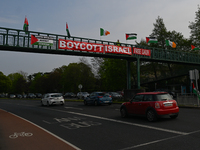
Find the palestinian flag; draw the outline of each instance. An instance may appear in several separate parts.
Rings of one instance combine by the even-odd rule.
[[[192,50],[200,50],[200,48],[196,47],[193,45],[191,45]]]
[[[149,43],[158,43],[157,39],[154,37],[146,37],[146,42]]]
[[[105,30],[102,28],[100,28],[100,36],[108,36],[106,35],[110,34],[110,32],[106,30]]]
[[[66,24],[66,30],[68,38],[70,38],[70,35],[71,37],[69,30],[67,22]]]
[[[130,40],[137,39],[137,34],[133,33],[129,34],[126,34],[126,40]]]
[[[196,94],[197,94],[197,90],[195,86],[194,87],[194,83],[192,83],[193,93]]]
[[[199,92],[194,85],[194,83],[192,83],[193,93],[198,96],[198,97],[200,101],[200,93]]]
[[[28,28],[29,24],[27,18],[25,16],[25,19],[23,29],[24,30],[27,35],[28,33]]]
[[[35,36],[36,35],[31,35],[31,45],[35,45],[38,40]]]
[[[175,43],[170,41],[171,40],[166,40],[166,46],[171,46],[172,48],[176,48],[176,44]]]
[[[35,35],[31,35],[31,45],[35,45],[48,46],[53,46],[53,37],[45,36]]]

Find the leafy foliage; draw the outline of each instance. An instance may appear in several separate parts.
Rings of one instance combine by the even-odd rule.
[[[199,48],[200,46],[200,8],[198,5],[198,10],[194,13],[196,13],[195,21],[194,22],[190,22],[190,25],[187,27],[189,27],[191,31],[190,32],[191,36],[190,34],[190,39],[194,45],[198,46]]]

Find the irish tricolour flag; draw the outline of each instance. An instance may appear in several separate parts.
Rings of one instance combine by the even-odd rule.
[[[200,50],[200,48],[196,47],[193,45],[191,45],[192,50]]]
[[[166,40],[166,44],[167,46],[171,46],[172,48],[176,48],[176,44],[175,43],[170,41],[171,40]]]
[[[106,35],[110,34],[110,32],[106,30],[105,30],[102,28],[100,28],[100,36],[108,36]]]
[[[137,34],[133,33],[129,33],[131,34],[126,34],[126,40],[130,40],[137,39]]]
[[[146,42],[149,43],[157,43],[158,42],[156,38],[154,37],[146,37]]]

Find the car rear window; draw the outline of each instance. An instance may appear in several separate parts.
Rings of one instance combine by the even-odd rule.
[[[168,94],[159,94],[155,95],[155,100],[157,101],[161,101],[172,100],[172,97]]]
[[[102,93],[98,93],[99,96],[104,96],[106,94]]]
[[[57,94],[55,95],[51,95],[51,97],[61,97],[61,94]]]

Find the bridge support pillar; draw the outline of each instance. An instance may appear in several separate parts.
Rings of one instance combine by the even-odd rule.
[[[130,66],[130,61],[127,60],[127,89],[130,90],[131,88],[131,77],[130,79],[131,75]]]
[[[140,58],[137,58],[137,88],[140,89]]]

